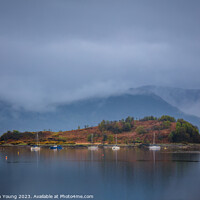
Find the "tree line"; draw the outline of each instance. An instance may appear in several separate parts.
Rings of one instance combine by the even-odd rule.
[[[105,120],[107,121],[103,120],[101,121],[98,126],[99,130],[103,133],[105,131],[110,131],[114,133],[115,134],[123,132],[127,132],[131,130],[134,126],[134,118],[129,116],[125,119],[124,119],[117,121],[111,121]]]

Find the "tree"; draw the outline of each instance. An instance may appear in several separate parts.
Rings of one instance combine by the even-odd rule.
[[[103,134],[103,138],[102,139],[104,145],[105,142],[108,138],[106,134]]]
[[[151,116],[147,116],[139,120],[142,121],[146,121],[153,120],[157,120],[157,117]]]
[[[136,132],[139,134],[145,134],[146,132],[146,131],[143,126],[139,126],[136,128]]]
[[[132,123],[134,120],[134,118],[129,116],[125,119],[125,122]]]
[[[18,130],[13,130],[13,134],[16,134],[20,133]]]
[[[166,129],[170,128],[171,124],[171,122],[169,121],[163,121],[160,127],[160,129]]]
[[[171,132],[169,136],[169,140],[172,142],[186,142],[199,143],[200,141],[200,137],[198,128],[193,125],[190,123],[182,119],[178,119],[176,125],[176,130]]]
[[[106,127],[106,123],[105,120],[102,120],[101,124],[100,122],[98,126],[98,127],[101,132],[105,131]]]
[[[87,141],[90,142],[92,141],[92,135],[91,134],[87,136]]]
[[[111,144],[112,143],[114,139],[113,135],[108,135],[108,143]]]
[[[123,127],[123,131],[130,131],[131,129],[131,124],[129,122],[125,122],[127,123],[124,123]]]
[[[177,122],[175,121],[177,120],[173,117],[166,115],[161,116],[158,120],[161,121]]]

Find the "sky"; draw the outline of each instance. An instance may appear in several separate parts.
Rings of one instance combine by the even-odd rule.
[[[130,88],[146,85],[159,85],[186,88],[200,89],[200,55],[200,1],[190,0],[132,0],[128,1],[106,0],[28,0],[0,0],[0,99],[8,101],[16,106],[30,110],[43,111],[53,108],[53,105],[61,103],[69,103],[77,100],[94,97],[100,97],[120,93]]]

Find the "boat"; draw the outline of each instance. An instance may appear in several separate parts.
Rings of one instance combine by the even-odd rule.
[[[35,144],[32,148],[31,146],[31,151],[39,151],[40,149],[40,147],[36,145]]]
[[[116,139],[116,143],[112,148],[112,150],[120,150],[120,148],[117,144],[117,133],[115,139]]]
[[[98,150],[98,146],[94,145],[90,146],[89,145],[88,150]],[[93,143],[93,135],[92,133],[91,140],[92,145]]]
[[[119,150],[120,148],[120,147],[115,145],[115,146],[112,147],[112,150]]]
[[[40,151],[40,149],[38,139],[38,132],[36,136],[37,144],[38,145],[33,145],[35,146],[31,147],[31,151]]]
[[[59,150],[63,149],[61,145],[58,145],[57,148]]]
[[[57,145],[53,145],[55,146],[51,146],[50,149],[57,149]]]
[[[149,149],[152,150],[160,150],[162,148],[160,146],[154,145],[152,146],[150,146]]]
[[[98,146],[90,146],[89,145],[88,150],[98,150]]]
[[[155,144],[155,134],[154,132],[153,141],[153,145],[151,145],[149,146],[149,150],[160,150],[161,148],[161,146]]]
[[[61,150],[62,148],[62,146],[60,145],[53,145],[55,146],[51,146],[50,149],[52,149]]]

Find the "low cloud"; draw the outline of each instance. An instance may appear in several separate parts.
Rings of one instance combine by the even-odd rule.
[[[199,66],[199,40],[195,33],[199,32],[196,26],[197,18],[197,12],[189,7],[175,11],[171,9],[168,2],[165,9],[161,4],[156,4],[154,9],[147,4],[132,4],[129,0],[127,5],[121,2],[117,2],[114,11],[109,3],[105,8],[104,2],[95,4],[85,4],[85,7],[75,3],[56,3],[51,1],[46,10],[41,10],[45,3],[37,4],[32,8],[29,4],[25,3],[22,10],[18,4],[12,14],[12,9],[7,13],[2,11],[1,16],[5,19],[0,21],[4,30],[0,34],[0,41],[1,45],[0,50],[0,99],[10,102],[17,108],[24,108],[28,110],[44,111],[52,109],[58,104],[63,103],[70,103],[76,100],[84,99],[94,97],[101,97],[123,92],[130,88],[148,84],[163,85],[191,88],[197,88],[200,83],[198,76],[200,72]],[[142,14],[134,7],[136,6],[141,12],[144,8],[146,14]],[[1,1],[2,6],[6,8],[6,1]],[[188,20],[183,25],[181,20]],[[36,10],[41,19],[35,15]],[[106,8],[105,13],[99,12]],[[67,12],[70,6],[72,10]],[[185,10],[189,12],[185,16]],[[54,17],[50,14],[54,11]],[[166,11],[172,11],[171,15]],[[27,16],[27,22],[23,17]],[[66,10],[62,10],[65,5]],[[155,17],[161,16],[161,19]],[[174,4],[175,7],[179,5]]]

